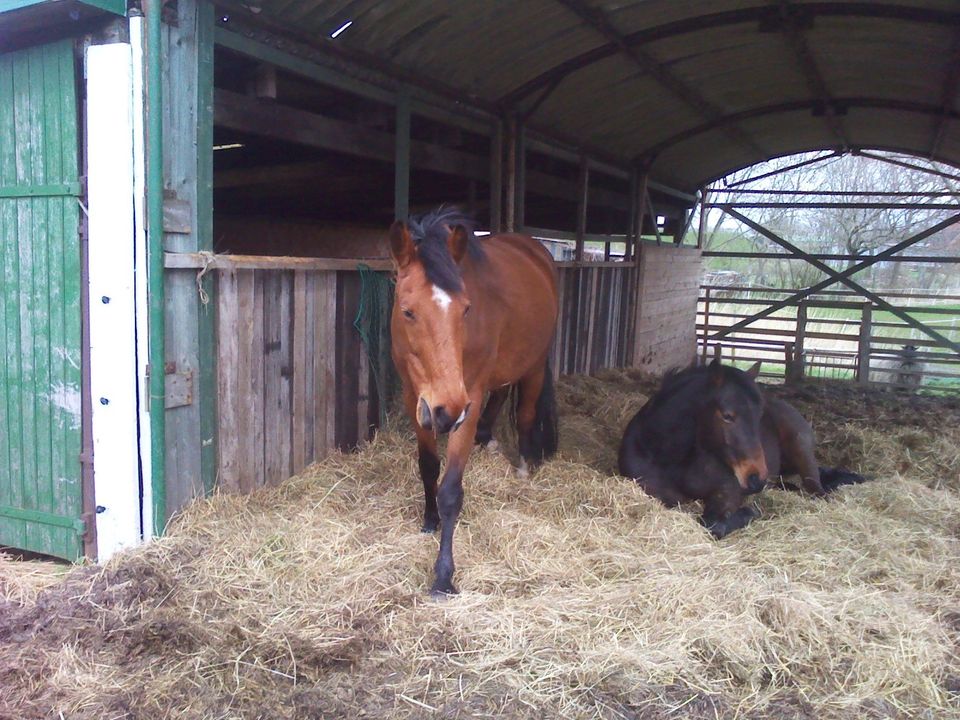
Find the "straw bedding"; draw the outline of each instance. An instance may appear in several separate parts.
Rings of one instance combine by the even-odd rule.
[[[196,504],[179,518],[165,538],[116,558],[105,566],[63,571],[0,559],[0,718],[323,718],[327,717],[708,718],[960,718],[960,409],[950,401],[865,394],[845,388],[770,388],[792,400],[815,422],[825,464],[840,463],[877,477],[872,483],[843,489],[827,502],[777,490],[759,496],[760,520],[717,543],[696,522],[695,509],[665,510],[630,482],[611,476],[622,426],[653,389],[653,380],[628,370],[596,376],[565,378],[560,385],[562,453],[530,480],[517,479],[504,455],[476,451],[466,474],[467,501],[454,544],[461,595],[439,603],[427,598],[437,539],[418,533],[421,498],[413,441],[399,420],[359,454],[333,456],[286,483],[245,497],[219,496]]]

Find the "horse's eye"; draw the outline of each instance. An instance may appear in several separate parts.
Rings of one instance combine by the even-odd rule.
[[[472,305],[467,305],[464,309],[464,310],[463,314],[465,318],[469,313],[471,309]]]
[[[721,416],[724,422],[729,423],[733,423],[736,418],[735,414],[731,412],[722,412]]]
[[[410,320],[413,320],[415,316],[414,315],[413,311],[407,308],[402,308],[402,312],[404,316],[405,317]]]

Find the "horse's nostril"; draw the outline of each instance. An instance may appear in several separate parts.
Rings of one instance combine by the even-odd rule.
[[[752,486],[760,481],[759,475],[756,473],[752,473],[748,478],[748,481]]]
[[[436,425],[437,432],[443,434],[449,431],[454,424],[454,418],[451,418],[444,406],[439,405],[434,408],[433,414]]]

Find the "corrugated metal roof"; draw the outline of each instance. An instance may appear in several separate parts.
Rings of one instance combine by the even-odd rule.
[[[862,0],[850,2],[706,0],[284,0],[261,5],[261,16],[324,39],[349,19],[354,24],[333,42],[375,56],[423,79],[434,79],[491,104],[505,104],[522,112],[545,95],[531,121],[630,161],[653,154],[653,178],[686,190],[732,170],[790,152],[842,146],[899,150],[960,165],[960,4],[955,0]]]

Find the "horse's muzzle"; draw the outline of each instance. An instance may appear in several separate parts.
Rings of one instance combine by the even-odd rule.
[[[421,399],[419,407],[419,418],[421,426],[425,429],[429,430],[433,429],[439,435],[445,434],[451,431],[456,431],[464,422],[470,410],[471,404],[469,402],[457,418],[453,418],[448,412],[444,406],[440,405],[434,407],[432,413],[425,399]]]
[[[765,480],[761,479],[760,474],[754,473],[747,478],[747,494],[754,494],[760,492],[765,486]]]

